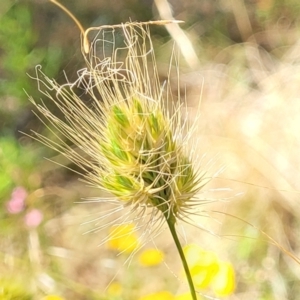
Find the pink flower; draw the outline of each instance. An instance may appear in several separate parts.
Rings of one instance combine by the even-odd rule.
[[[25,216],[24,221],[27,227],[31,228],[35,228],[35,227],[39,226],[43,219],[43,215],[41,211],[37,209],[32,209],[32,210],[28,212]]]
[[[25,200],[25,199],[27,196],[28,195],[26,190],[24,189],[26,188],[20,187],[16,187],[12,192],[12,199],[21,199]]]
[[[8,212],[12,214],[16,214],[19,213],[24,210],[25,204],[25,200],[27,196],[27,191],[22,187],[17,187],[12,191],[11,198],[7,203],[6,206]]]

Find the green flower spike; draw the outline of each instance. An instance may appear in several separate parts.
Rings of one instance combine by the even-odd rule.
[[[89,68],[82,70],[77,83],[60,86],[38,70],[38,82],[43,82],[48,91],[43,91],[63,113],[64,121],[53,115],[46,106],[37,104],[32,100],[42,115],[46,117],[59,133],[57,142],[36,133],[36,138],[64,155],[83,170],[82,175],[86,181],[93,186],[104,190],[115,196],[124,208],[129,207],[133,215],[140,211],[138,219],[143,220],[142,215],[146,213],[152,223],[164,219],[167,223],[175,242],[185,269],[193,299],[196,299],[196,294],[187,264],[175,228],[178,219],[187,221],[191,212],[195,213],[195,205],[204,203],[195,197],[206,182],[204,175],[194,168],[186,146],[187,141],[184,135],[181,123],[180,107],[175,108],[175,114],[170,116],[165,107],[164,101],[171,98],[169,80],[163,87],[159,82],[148,25],[162,25],[171,22],[165,21],[146,23],[129,23],[113,26],[105,26],[89,29],[85,32],[84,41],[90,32],[98,32],[85,59]],[[87,105],[73,91],[74,86],[83,87],[90,99]],[[60,135],[67,137],[79,150],[64,142]],[[55,91],[56,95],[52,96],[50,91]],[[124,219],[128,220],[128,214]]]

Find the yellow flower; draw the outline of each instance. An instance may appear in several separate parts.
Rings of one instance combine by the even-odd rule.
[[[191,295],[188,291],[188,293],[177,295],[174,297],[174,300],[193,300]],[[197,295],[197,300],[200,300],[201,299],[199,295]]]
[[[217,273],[212,280],[211,285],[211,287],[214,292],[218,297],[223,296],[227,296],[233,293],[233,292],[235,288],[235,279],[234,270],[231,264],[227,262],[224,262],[220,261],[219,264],[219,269]]]
[[[184,251],[195,286],[200,289],[211,288],[214,293],[219,297],[222,296],[227,296],[234,292],[235,286],[235,282],[234,269],[230,263],[219,260],[217,256],[212,252],[204,250],[196,244],[191,244],[184,247]]]
[[[41,299],[44,300],[64,300],[66,299],[59,296],[55,295],[48,295],[43,298]]]
[[[191,244],[184,247],[184,251],[194,283],[197,288],[202,289],[207,288],[210,284],[213,278],[218,271],[219,268],[218,263],[218,259],[216,255],[212,252],[204,250],[200,247],[194,244]]]
[[[161,251],[157,249],[146,249],[140,254],[139,259],[139,263],[144,266],[152,266],[160,264],[163,261],[164,257],[164,253]]]
[[[169,292],[167,291],[163,291],[155,293],[140,297],[139,300],[174,300],[174,296]]]
[[[120,283],[116,282],[112,282],[109,286],[107,290],[107,293],[111,296],[120,296],[122,293],[122,287]]]
[[[138,245],[139,247],[139,242],[138,237],[135,231],[135,226],[132,224],[125,224],[121,225],[116,225],[111,227],[109,231],[109,236],[108,240],[107,245],[110,249],[117,250],[121,252],[131,253],[132,252],[137,249]]]

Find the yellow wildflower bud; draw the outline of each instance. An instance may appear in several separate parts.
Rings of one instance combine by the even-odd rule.
[[[65,299],[57,295],[48,295],[43,298],[41,299],[44,300],[63,300]]]
[[[147,295],[139,298],[139,300],[174,300],[174,297],[170,292],[166,291],[162,291],[160,292],[159,292]]]
[[[108,295],[113,296],[119,296],[121,295],[123,290],[121,284],[117,282],[112,282],[109,286],[107,290]]]
[[[219,269],[218,271],[212,280],[211,285],[211,287],[215,294],[219,297],[223,296],[227,296],[233,293],[235,288],[235,279],[234,270],[232,266],[229,262],[224,262],[220,261],[218,265],[219,265]]]
[[[198,246],[198,245],[192,244],[185,246],[184,251],[194,283],[197,288],[202,289],[207,288],[210,284],[215,275],[218,271],[219,267],[218,262],[218,258],[213,252],[207,251]]]
[[[107,246],[111,249],[117,250],[121,252],[131,253],[132,252],[139,246],[139,243],[137,235],[134,230],[135,230],[135,228],[133,224],[124,224],[122,225],[117,225],[110,228],[109,232],[109,236],[107,244]]]
[[[174,300],[193,300],[192,296],[190,292],[187,293],[178,295],[175,296]],[[198,294],[197,296],[197,300],[200,300],[201,298]]]
[[[164,253],[161,251],[157,249],[146,249],[140,254],[139,259],[140,264],[144,266],[152,266],[160,264],[163,261],[164,257]]]

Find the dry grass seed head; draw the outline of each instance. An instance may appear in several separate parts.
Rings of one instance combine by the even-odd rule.
[[[61,153],[82,169],[82,175],[85,183],[116,196],[108,202],[112,204],[118,203],[130,209],[123,216],[106,224],[130,222],[148,219],[152,232],[154,223],[160,227],[162,223],[162,216],[189,221],[189,214],[195,213],[195,207],[206,202],[198,200],[197,195],[209,179],[193,165],[192,155],[187,150],[187,139],[182,127],[181,106],[173,101],[169,79],[164,85],[160,83],[150,34],[149,25],[157,23],[131,23],[87,29],[84,39],[90,31],[97,31],[89,52],[85,56],[87,67],[78,72],[78,78],[75,82],[61,85],[50,79],[37,68],[37,79],[40,89],[57,107],[63,114],[63,119],[57,118],[44,103],[38,104],[32,100],[40,112],[50,123],[57,141],[36,133],[36,138],[46,145]],[[81,87],[90,98],[90,105],[85,104],[74,91],[74,87]],[[172,102],[174,114],[170,115],[166,107],[166,102]],[[119,211],[121,207],[117,206],[108,212],[108,219],[115,211]],[[107,201],[108,197],[95,199],[101,202]],[[157,21],[158,26],[170,21]],[[73,143],[76,147],[69,145],[65,138]],[[192,136],[190,131],[187,136]]]

